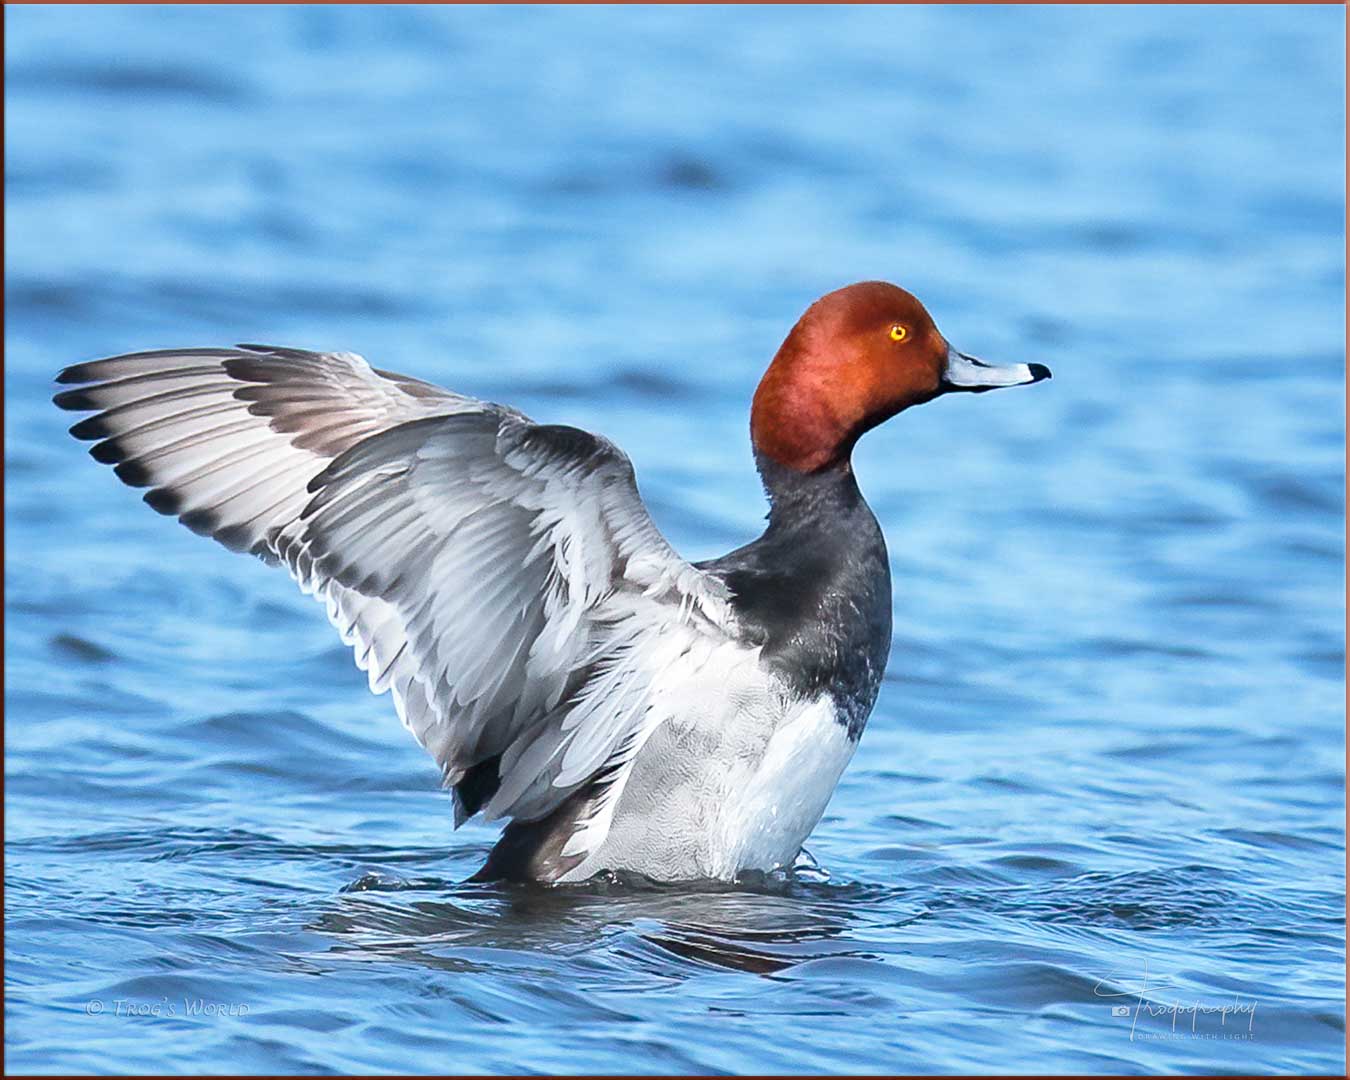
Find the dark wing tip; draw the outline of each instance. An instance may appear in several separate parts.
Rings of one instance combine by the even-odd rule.
[[[82,383],[91,381],[88,369],[90,365],[86,362],[69,366],[60,371],[56,377],[55,381],[60,384]]]
[[[332,461],[326,467],[309,479],[305,489],[308,494],[316,494],[333,478]],[[311,501],[302,512],[302,517],[308,517],[312,512],[313,503]]]
[[[246,524],[222,525],[222,520],[212,508],[198,508],[179,514],[178,520],[194,533],[214,539],[231,551],[238,552],[256,551],[257,538]],[[181,498],[166,489],[157,489],[145,495],[145,501],[164,514],[175,513],[182,507]]]
[[[180,494],[167,488],[153,488],[143,496],[143,501],[158,513],[168,516],[177,516],[181,511],[183,503]]]
[[[97,408],[89,389],[85,387],[60,392],[53,396],[53,402],[60,408],[71,411],[85,411]],[[67,381],[74,382],[79,380],[72,379]]]
[[[134,460],[128,460],[115,464],[114,473],[126,484],[133,487],[149,487],[155,482],[149,471],[143,464]],[[106,463],[112,463],[111,459]]]
[[[70,435],[77,439],[85,441],[100,439],[109,435],[110,431],[102,415],[96,415],[77,422],[68,429]]]
[[[116,465],[124,461],[127,455],[123,446],[117,438],[113,437],[95,444],[89,451],[92,457],[97,461],[104,464]]]
[[[242,553],[250,551],[256,541],[256,533],[245,524],[238,524],[220,528],[213,527],[209,529],[204,528],[204,533],[211,536],[231,551]]]

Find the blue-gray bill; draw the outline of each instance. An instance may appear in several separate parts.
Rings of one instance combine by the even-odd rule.
[[[942,383],[944,391],[959,391],[980,392],[992,389],[1033,383],[1051,378],[1051,371],[1044,365],[1039,363],[1004,365],[991,364],[949,348]]]

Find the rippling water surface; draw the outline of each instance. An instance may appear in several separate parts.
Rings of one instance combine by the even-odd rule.
[[[10,1071],[1342,1071],[1344,1064],[1343,39],[1341,9],[633,9],[97,8],[6,9],[6,1060]],[[824,873],[701,892],[601,885],[547,892],[465,885],[495,835],[479,823],[455,832],[434,768],[355,669],[317,608],[274,571],[224,552],[149,512],[66,436],[49,380],[63,364],[132,349],[256,340],[359,351],[379,364],[606,434],[628,449],[659,524],[690,558],[710,557],[755,535],[763,512],[744,431],[754,381],[802,306],[826,289],[868,276],[898,280],[922,296],[957,346],[995,360],[1048,362],[1052,384],[930,404],[866,438],[856,468],[891,542],[897,630],[886,684],[858,754],[809,846]]]

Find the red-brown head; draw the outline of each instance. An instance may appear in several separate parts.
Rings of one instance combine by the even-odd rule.
[[[821,297],[805,311],[785,340],[755,392],[751,416],[751,438],[756,451],[783,466],[809,473],[847,461],[857,439],[866,431],[906,408],[954,390],[978,391],[1039,381],[1051,376],[1043,364],[994,366],[956,352],[946,341],[921,303],[911,293],[885,282],[872,281],[851,285]]]

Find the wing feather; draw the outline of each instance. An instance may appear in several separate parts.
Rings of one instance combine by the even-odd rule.
[[[628,458],[605,440],[573,428],[534,424],[513,410],[464,397],[369,365],[357,355],[250,346],[132,354],[79,365],[62,372],[59,406],[97,413],[71,428],[128,484],[149,488],[147,503],[227,545],[285,565],[302,590],[319,600],[375,692],[391,691],[401,720],[436,759],[450,784],[485,762],[497,762],[499,784],[474,793],[488,817],[539,817],[632,752],[651,716],[648,699],[655,674],[700,641],[726,641],[731,617],[724,586],[674,554],[642,505]]]

